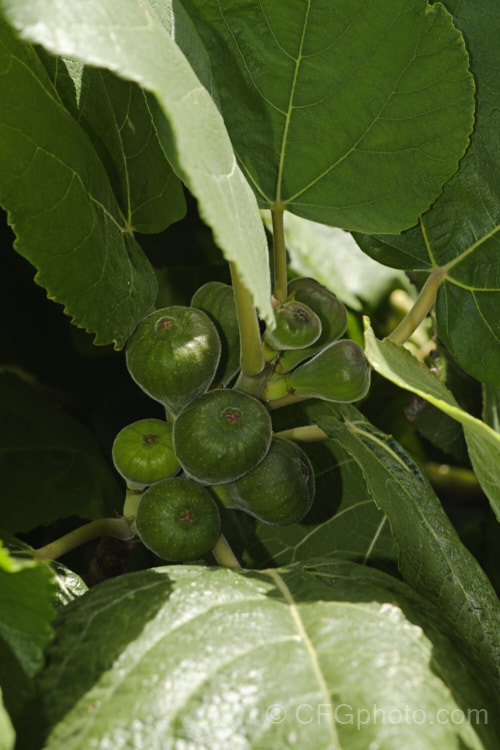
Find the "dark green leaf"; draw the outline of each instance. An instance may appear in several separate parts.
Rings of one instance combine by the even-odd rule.
[[[58,92],[65,105],[90,138],[106,170],[119,203],[121,212],[128,226],[136,232],[149,233],[159,232],[185,215],[186,207],[181,182],[174,174],[158,140],[154,117],[157,105],[137,84],[119,79],[108,71],[87,67],[77,61],[51,57],[41,49],[38,53],[48,70],[52,83]]]
[[[495,0],[447,0],[446,5],[454,15],[455,24],[462,30],[471,58],[471,67],[477,81],[477,105],[476,120],[470,148],[461,162],[458,172],[446,185],[442,194],[427,213],[421,217],[419,225],[398,237],[356,237],[363,250],[382,263],[409,270],[431,270],[437,266],[445,267],[447,272],[438,294],[436,307],[439,335],[465,370],[480,379],[498,386],[500,382],[500,284],[499,236],[500,222],[500,150],[497,145],[500,128],[500,86],[498,72],[500,65],[500,48],[497,37],[498,6]]]
[[[136,82],[155,95],[165,116],[155,118],[158,138],[176,172],[199,202],[200,214],[213,231],[215,239],[227,259],[235,262],[244,283],[252,293],[263,319],[272,325],[273,315],[270,300],[270,281],[267,244],[255,197],[239,168],[223,121],[211,97],[168,32],[165,17],[156,18],[150,7],[135,0],[87,0],[84,6],[76,0],[2,0],[0,6],[9,22],[26,38],[42,45],[55,54],[75,57],[90,65],[111,69],[122,77]]]
[[[0,377],[0,466],[2,478],[2,526],[13,532],[26,532],[39,525],[46,525],[58,519],[75,515],[91,519],[108,515],[114,510],[121,510],[122,501],[119,487],[112,472],[101,456],[99,448],[91,436],[79,423],[45,400],[28,385],[12,374],[2,373]]]
[[[240,160],[263,207],[285,208],[300,216],[350,230],[398,232],[413,225],[439,193],[443,183],[454,173],[467,145],[473,117],[473,84],[463,40],[442,4],[428,5],[425,0],[338,0],[334,3],[290,2],[283,0],[266,0],[262,2],[185,0],[185,5],[210,54],[223,115]]]
[[[399,567],[406,580],[420,593],[440,607],[445,615],[470,644],[479,659],[500,685],[500,636],[498,627],[500,620],[500,603],[490,583],[475,559],[462,544],[428,481],[409,457],[393,439],[375,429],[356,408],[342,407],[342,417],[326,416],[317,419],[318,425],[344,448],[357,462],[363,470],[368,489],[377,506],[388,516],[394,537],[399,546]]]
[[[63,304],[66,312],[80,326],[96,334],[96,343],[122,345],[155,300],[156,282],[152,269],[127,227],[101,161],[87,136],[62,104],[41,62],[31,47],[16,40],[2,21],[0,27],[0,56],[2,113],[0,117],[0,203],[9,211],[9,221],[17,234],[15,248],[40,270],[35,280],[47,289],[49,297]]]
[[[412,355],[407,349],[388,340],[380,341],[375,337],[368,321],[365,330],[365,352],[373,368],[397,385],[422,397],[462,425],[472,465],[479,481],[498,519],[500,520],[500,435],[485,423],[460,408],[453,395],[427,366]]]
[[[50,652],[49,666],[39,682],[39,700],[33,718],[38,725],[31,747],[41,747],[40,719],[45,715],[49,735],[43,746],[50,750],[70,746],[75,750],[92,747],[225,749],[244,748],[320,748],[417,747],[421,750],[494,747],[498,721],[480,675],[449,639],[457,637],[441,622],[435,610],[403,584],[378,571],[346,562],[326,563],[259,573],[189,566],[161,568],[128,575],[100,585],[61,612],[56,623],[58,638]],[[444,718],[457,709],[483,709],[476,722],[436,721],[438,709]],[[381,711],[419,711],[420,721],[373,718],[374,704]],[[348,720],[349,712],[355,715],[370,717],[362,727]]]

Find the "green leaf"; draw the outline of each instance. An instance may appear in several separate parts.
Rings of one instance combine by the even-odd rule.
[[[103,459],[98,445],[83,426],[46,401],[29,386],[12,374],[0,373],[0,467],[2,478],[1,524],[11,532],[26,532],[39,525],[47,525],[58,519],[75,515],[91,519],[99,518],[121,508],[123,502],[119,487],[112,472]]]
[[[368,493],[363,473],[354,460],[334,441],[313,443],[299,442],[300,446],[306,451],[314,467],[316,491],[312,509],[301,523],[279,528],[257,521],[254,533],[245,551],[244,558],[251,565],[261,567],[286,564],[301,561],[306,562],[314,557],[347,559],[394,572],[399,551],[392,537],[388,519],[377,507]],[[300,405],[279,410],[275,415],[275,432],[277,417],[280,430],[313,423],[318,415],[323,415],[330,407],[323,402],[312,400]]]
[[[86,592],[89,589],[82,579],[72,570],[57,560],[51,560],[49,563],[53,578],[53,587],[54,591],[53,606],[57,609],[61,608]],[[32,560],[32,547],[28,544],[22,541],[9,532],[0,528],[0,543],[11,555],[15,562],[19,561],[21,565]]]
[[[10,556],[8,552],[0,544],[0,654],[2,665],[0,680],[4,694],[4,699],[11,715],[18,716],[23,705],[32,692],[32,679],[42,668],[44,661],[44,650],[53,637],[53,631],[50,624],[55,614],[53,607],[54,591],[53,576],[49,567],[45,564]]]
[[[0,203],[9,211],[9,220],[17,236],[14,248],[39,269],[36,281],[47,289],[49,297],[61,303],[77,325],[96,334],[96,343],[122,345],[152,304],[156,293],[156,282],[152,269],[134,238],[129,234],[103,165],[87,136],[64,107],[38,57],[31,47],[16,40],[5,24],[0,22],[0,93],[3,104],[0,120]]]
[[[345,562],[325,563],[261,573],[189,566],[164,567],[128,575],[102,584],[62,611],[56,623],[58,636],[39,684],[39,703],[34,710],[34,721],[46,719],[50,733],[42,747],[52,750],[69,746],[76,750],[91,747],[175,748],[285,748],[289,746],[351,750],[372,746],[459,749],[493,747],[498,721],[480,675],[450,639],[457,637],[441,622],[435,610],[403,584],[378,571]],[[380,711],[425,711],[427,721],[381,720],[373,719],[374,703]],[[439,708],[444,718],[457,709],[482,708],[478,722],[435,722]],[[349,711],[370,717],[362,727],[348,720]],[[387,744],[388,730],[394,737],[397,723],[397,744]],[[31,739],[40,747],[40,731]]]
[[[436,308],[439,335],[463,368],[478,379],[498,386],[500,382],[500,263],[499,259],[500,199],[500,153],[497,135],[500,129],[500,87],[498,73],[500,66],[500,50],[496,35],[498,8],[495,0],[447,0],[446,5],[454,15],[454,23],[462,30],[471,58],[471,67],[477,83],[477,106],[475,126],[470,146],[456,174],[445,186],[442,194],[420,220],[419,226],[398,237],[355,237],[362,249],[374,258],[389,265],[410,270],[431,270],[436,267],[446,267],[446,275],[438,293]]]
[[[59,609],[65,606],[87,592],[88,588],[82,578],[69,568],[58,561],[51,561],[50,565],[54,578],[54,583],[56,590],[56,597],[54,601],[54,606]]]
[[[376,338],[368,322],[365,328],[365,353],[372,367],[395,384],[420,396],[452,418],[462,424],[471,462],[478,479],[499,521],[500,519],[500,435],[485,423],[460,408],[453,395],[432,371],[422,362],[418,360],[405,348],[388,340],[381,341]]]
[[[107,71],[88,67],[77,61],[55,58],[40,49],[38,53],[48,70],[52,83],[57,90],[66,107],[87,133],[109,176],[127,226],[136,232],[149,233],[160,232],[186,214],[186,206],[181,182],[174,174],[159,142],[154,118],[157,106],[155,100],[134,83],[122,80]]]
[[[442,4],[428,5],[425,0],[345,0],[317,5],[310,0],[292,4],[283,0],[270,0],[249,4],[244,0],[209,3],[199,0],[185,0],[185,5],[210,54],[223,115],[237,153],[263,207],[286,208],[299,216],[352,230],[398,232],[415,224],[419,213],[426,210],[439,193],[444,182],[457,170],[458,161],[467,147],[473,114],[473,84],[463,40]]]
[[[255,197],[239,168],[223,121],[210,95],[202,85],[181,51],[165,28],[165,19],[158,19],[145,4],[130,0],[87,0],[84,6],[77,0],[1,0],[0,6],[6,17],[25,39],[38,43],[58,55],[75,57],[90,65],[111,69],[123,78],[137,82],[144,88],[154,93],[166,117],[155,119],[159,140],[175,170],[198,200],[200,213],[210,227],[226,258],[235,262],[244,283],[252,293],[262,318],[272,325],[273,315],[270,300],[270,286],[267,244]]]
[[[0,687],[0,750],[11,750],[14,748],[15,740],[15,732],[8,714],[4,706],[2,699],[2,692]]]
[[[500,683],[500,636],[498,626],[500,619],[500,603],[489,581],[476,560],[461,543],[459,538],[428,481],[410,458],[392,438],[377,430],[353,407],[342,407],[342,418],[327,416],[317,419],[318,425],[353,457],[363,470],[368,489],[375,503],[388,516],[394,537],[399,546],[399,567],[406,581],[429,600],[437,605],[470,645],[483,665],[495,678],[498,687]]]

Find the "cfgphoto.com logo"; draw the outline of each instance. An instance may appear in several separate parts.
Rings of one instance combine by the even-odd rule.
[[[377,725],[391,725],[412,724],[416,725],[431,724],[443,725],[448,724],[459,725],[467,723],[473,725],[488,724],[488,714],[486,709],[478,708],[463,710],[459,708],[439,708],[434,713],[422,708],[406,706],[402,707],[380,708],[375,704],[367,708],[360,708],[344,703],[333,706],[329,704],[314,704],[304,703],[288,709],[283,704],[275,703],[266,708],[266,719],[273,724],[280,724],[284,722],[296,722],[300,724],[319,724],[332,721],[339,725],[351,725],[359,729],[370,724]]]

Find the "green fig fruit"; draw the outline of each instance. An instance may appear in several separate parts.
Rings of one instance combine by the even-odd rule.
[[[299,351],[285,352],[280,356],[279,367],[279,372],[284,373],[289,372],[301,362],[311,357],[326,346],[341,337],[347,328],[347,310],[341,301],[325,287],[312,278],[297,278],[288,283],[288,295],[294,294],[294,299],[303,303],[313,310],[321,322],[321,335],[310,348]]]
[[[288,525],[300,521],[308,512],[314,499],[315,487],[314,471],[307,455],[297,444],[279,437],[273,437],[269,451],[261,463],[251,471],[232,483],[212,487],[224,506],[241,510],[271,525]]]
[[[304,398],[314,397],[332,402],[348,403],[356,401],[365,396],[368,391],[370,383],[370,366],[360,346],[351,340],[345,339],[334,342],[326,347],[314,357],[298,367],[290,373],[268,383],[264,395],[267,400],[273,400],[288,395],[292,395]]]
[[[126,349],[126,360],[129,373],[134,380],[148,395],[164,404],[169,410],[176,414],[190,401],[208,388],[214,377],[219,362],[221,347],[220,340],[214,324],[204,312],[195,308],[180,306],[171,306],[153,312],[144,319],[129,339]]]
[[[142,542],[159,557],[169,561],[178,561],[191,560],[201,557],[214,547],[220,535],[221,530],[219,513],[216,503],[206,489],[185,478],[173,477],[152,486],[143,493],[139,502],[135,520],[137,531]]]
[[[215,378],[215,382],[227,385],[240,370],[240,337],[237,313],[233,289],[230,285],[217,281],[210,281],[198,289],[191,300],[191,306],[204,311],[215,324],[221,341],[221,357]]]
[[[248,394],[232,389],[210,391],[199,396],[182,410],[175,421],[173,431],[174,450],[186,474],[202,484],[221,484],[233,481],[255,467],[265,456],[269,448],[272,431],[271,419],[267,410],[261,402]]]
[[[156,419],[143,419],[135,422],[125,427],[117,434],[112,447],[112,457],[116,469],[126,481],[128,487],[132,489],[141,489],[173,475],[180,469],[180,464],[175,455],[173,445],[172,427],[169,423]]]
[[[305,304],[295,300],[291,300],[279,305],[274,311],[275,315],[276,327],[272,330],[266,329],[264,337],[268,344],[277,351],[303,349],[313,344],[321,336],[321,321],[314,311]]]

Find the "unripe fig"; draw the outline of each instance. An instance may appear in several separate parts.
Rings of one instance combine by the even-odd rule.
[[[135,520],[137,531],[143,543],[158,556],[169,561],[179,561],[196,559],[210,551],[215,545],[220,534],[220,518],[217,505],[207,490],[186,478],[173,477],[152,486],[144,492],[140,499]]]
[[[301,362],[311,357],[322,349],[328,344],[338,339],[345,332],[347,325],[347,312],[345,306],[332,292],[312,278],[297,278],[288,283],[288,294],[295,294],[294,298],[310,307],[321,321],[321,335],[310,348],[296,352],[284,352],[280,358],[280,372],[285,373],[290,371]]]
[[[213,487],[213,489],[225,507],[242,510],[271,525],[287,525],[300,521],[310,509],[314,497],[315,485],[313,468],[306,454],[297,444],[283,438],[273,437],[269,451],[261,463],[251,471],[232,483]]]
[[[208,388],[214,377],[220,357],[221,344],[215,325],[204,312],[195,308],[180,306],[171,306],[153,312],[144,319],[129,339],[126,350],[127,367],[132,378],[149,395],[162,403],[175,414],[190,401]]]
[[[279,305],[275,310],[276,327],[272,330],[266,328],[265,338],[269,345],[278,351],[302,349],[311,345],[318,339],[321,333],[321,322],[318,316],[307,305],[295,300],[291,300]]]
[[[198,289],[191,300],[191,306],[204,311],[215,324],[221,341],[221,357],[215,378],[216,382],[226,385],[230,382],[240,369],[240,338],[236,306],[232,286],[216,281],[210,281]]]
[[[199,396],[182,410],[175,421],[173,431],[174,449],[177,457],[187,475],[204,484],[220,484],[233,481],[255,467],[265,456],[269,448],[272,430],[271,420],[268,412],[262,403],[248,394],[231,389],[210,391]]]
[[[156,419],[143,419],[124,427],[117,435],[112,446],[112,456],[115,467],[126,481],[129,488],[134,489],[141,489],[173,475],[180,469],[180,464],[175,455],[173,447],[172,427],[169,423]]]
[[[266,400],[273,400],[288,395],[293,395],[305,398],[314,397],[333,402],[348,403],[359,400],[367,393],[370,383],[370,367],[362,349],[357,343],[347,339],[343,339],[329,345],[311,359],[298,367],[290,373],[268,383],[265,393]]]

